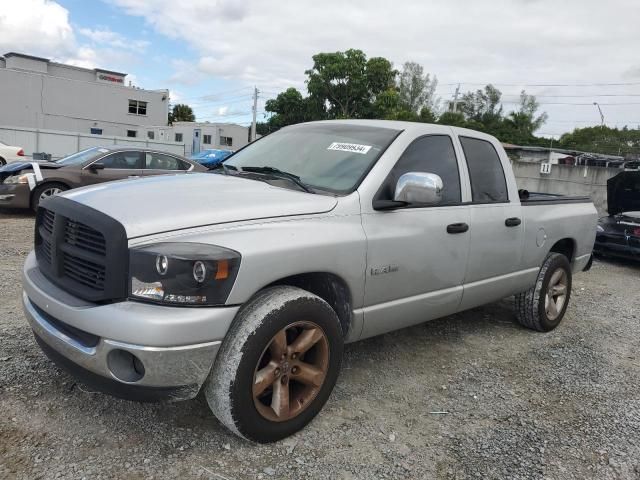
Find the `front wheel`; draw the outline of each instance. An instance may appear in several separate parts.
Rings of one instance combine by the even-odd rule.
[[[32,197],[31,205],[34,212],[37,211],[38,206],[41,201],[47,198],[58,194],[69,189],[65,185],[58,183],[45,183],[36,187],[33,192]]]
[[[572,276],[571,267],[567,257],[561,254],[551,253],[546,258],[539,272],[536,283],[531,289],[515,296],[516,317],[519,323],[528,328],[544,332],[552,330],[559,325],[566,311],[570,298],[572,282]]]
[[[335,312],[324,300],[300,288],[285,286],[267,288],[258,294],[242,308],[226,336],[204,389],[208,404],[215,415],[226,427],[244,438],[262,443],[280,440],[300,430],[312,420],[325,404],[337,380],[342,359],[343,337],[339,320]]]

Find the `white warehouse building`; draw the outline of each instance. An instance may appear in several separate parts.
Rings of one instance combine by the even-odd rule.
[[[169,108],[169,90],[146,90],[126,85],[126,73],[97,69],[87,69],[54,62],[47,59],[12,52],[0,57],[0,125],[7,126],[73,132],[84,134],[103,135],[137,138],[145,138],[145,127],[167,123]]]
[[[249,143],[249,127],[228,123],[196,122],[175,122],[169,126],[165,125],[146,128],[148,139],[158,141],[184,143],[187,154],[194,154],[207,149],[238,150]]]

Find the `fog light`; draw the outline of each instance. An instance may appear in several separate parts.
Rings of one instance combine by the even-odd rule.
[[[145,369],[141,360],[126,350],[115,349],[110,351],[107,357],[107,365],[112,375],[117,379],[126,383],[133,383],[142,379],[145,374]]]

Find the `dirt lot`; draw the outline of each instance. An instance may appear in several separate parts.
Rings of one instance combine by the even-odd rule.
[[[285,442],[266,446],[252,445],[231,435],[213,418],[202,399],[175,404],[137,404],[94,393],[51,365],[35,344],[20,309],[20,270],[32,243],[33,216],[5,212],[0,217],[0,478],[208,478],[217,480],[287,478],[371,479],[376,478],[577,478],[640,478],[640,267],[610,262],[596,262],[590,273],[576,276],[570,308],[561,327],[548,335],[528,331],[514,324],[510,300],[347,346],[343,370],[334,393],[318,418],[306,429]]]

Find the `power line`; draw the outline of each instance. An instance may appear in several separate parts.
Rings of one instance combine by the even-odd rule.
[[[219,96],[226,95],[230,93],[233,93],[247,89],[251,89],[253,87],[246,86],[248,87],[241,87],[236,89],[219,92],[215,93],[205,94],[199,96],[186,98],[178,100],[175,101],[180,101],[180,102],[184,101],[198,99],[205,99],[208,97],[214,97]]]
[[[455,86],[459,84],[466,85],[484,85],[503,86],[520,87],[524,86],[539,87],[579,87],[602,86],[629,86],[640,85],[640,82],[614,83],[565,83],[563,84],[559,83],[555,84],[553,83],[533,83],[529,84],[525,83],[515,83],[509,84],[503,83],[481,82],[457,82],[453,83],[439,83],[439,85],[450,86]]]

